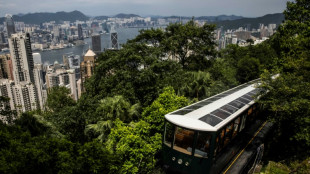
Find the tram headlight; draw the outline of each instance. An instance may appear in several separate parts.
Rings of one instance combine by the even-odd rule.
[[[175,161],[177,159],[174,157],[172,157],[172,161]]]
[[[185,166],[189,166],[189,162],[187,162],[186,161]]]
[[[182,162],[182,159],[179,159],[178,162],[178,164],[182,164],[183,160]]]

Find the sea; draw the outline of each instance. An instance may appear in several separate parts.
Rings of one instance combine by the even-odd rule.
[[[43,64],[52,64],[56,61],[60,62],[58,63],[63,63],[63,56],[64,54],[68,54],[79,55],[82,61],[83,54],[85,54],[89,48],[92,48],[91,38],[85,38],[84,41],[86,44],[63,49],[44,51],[33,51],[34,53],[37,52],[41,54],[41,59]],[[118,40],[119,46],[120,46],[125,43],[129,40],[134,38],[139,34],[139,30],[146,29],[148,28],[118,28],[116,30],[118,34]],[[108,33],[103,33],[105,34],[101,34],[101,49],[102,51],[108,48],[111,48],[110,34]]]
[[[43,64],[52,64],[56,61],[60,62],[58,63],[63,63],[63,55],[68,54],[79,55],[81,60],[82,60],[83,54],[85,54],[89,48],[92,48],[91,38],[85,38],[84,41],[87,44],[76,46],[75,46],[68,48],[54,50],[40,51],[33,51],[33,53],[40,53],[41,55],[41,59]],[[149,29],[148,28],[140,27],[138,28],[117,28],[116,30],[118,34],[118,38],[119,46],[120,46],[125,43],[129,40],[134,38],[139,34],[139,30],[145,29]],[[101,34],[101,45],[102,49],[100,50],[104,50],[108,48],[111,48],[110,34],[106,33],[105,34]]]

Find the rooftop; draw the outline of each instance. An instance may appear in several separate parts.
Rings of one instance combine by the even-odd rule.
[[[257,81],[253,81],[248,83],[241,85],[226,91],[219,94],[203,100],[173,112],[166,115],[165,114],[165,118],[172,123],[185,128],[204,131],[216,131],[223,127],[229,122],[234,119],[254,103],[255,97],[259,90],[260,89],[256,89]]]

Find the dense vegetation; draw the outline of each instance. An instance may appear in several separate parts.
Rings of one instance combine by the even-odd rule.
[[[269,112],[270,120],[275,122],[276,130],[269,147],[268,159],[277,161],[284,160],[305,160],[309,155],[310,140],[309,115],[309,79],[309,37],[309,12],[310,2],[305,0],[298,0],[294,2],[289,2],[285,13],[286,21],[269,41],[254,46],[242,47],[232,45],[218,53],[214,48],[215,44],[213,38],[214,25],[197,26],[192,20],[186,24],[171,24],[164,31],[159,29],[143,30],[135,39],[128,41],[120,51],[107,51],[100,55],[98,60],[95,74],[87,81],[86,91],[76,103],[68,95],[68,89],[60,87],[49,90],[47,105],[48,109],[44,111],[37,111],[21,114],[18,119],[7,124],[1,123],[0,128],[0,173],[163,173],[160,167],[161,140],[163,128],[163,122],[165,114],[198,100],[202,99],[261,76],[263,80],[262,87],[268,89],[269,93],[261,101]],[[11,118],[15,113],[2,106],[1,115],[5,115]],[[293,165],[292,170],[307,171],[304,165]],[[0,98],[1,104],[5,106],[7,98]],[[271,80],[271,75],[280,73],[279,77]]]

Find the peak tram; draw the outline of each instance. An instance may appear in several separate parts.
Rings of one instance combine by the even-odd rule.
[[[236,87],[211,97],[165,115],[165,128],[163,140],[163,157],[164,167],[167,168],[168,173],[201,174],[214,173],[221,173],[239,151],[249,138],[248,132],[257,130],[261,124],[260,119],[258,114],[260,106],[255,101],[255,97],[259,96],[260,89],[256,88],[258,85],[258,79]]]

